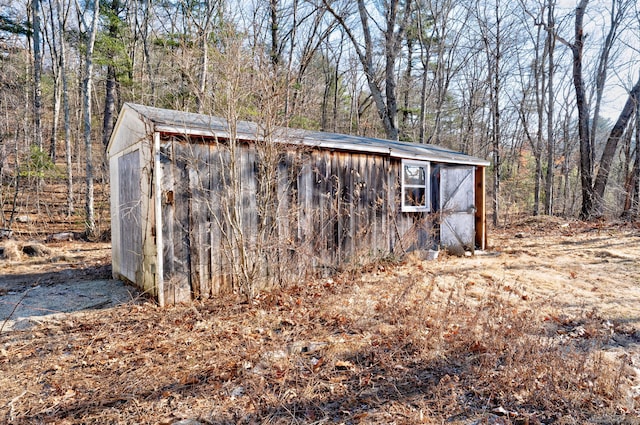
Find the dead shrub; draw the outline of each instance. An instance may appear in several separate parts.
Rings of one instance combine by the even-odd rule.
[[[13,261],[19,261],[22,257],[22,253],[20,247],[16,241],[8,240],[3,245],[2,256],[1,258],[6,260]]]

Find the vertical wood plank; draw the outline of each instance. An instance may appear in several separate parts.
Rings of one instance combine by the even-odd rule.
[[[200,215],[201,219],[200,228],[198,235],[200,248],[199,253],[199,260],[201,281],[200,284],[200,295],[203,299],[211,297],[211,248],[211,224],[210,179],[211,143],[201,144],[201,160],[198,170],[198,178],[200,185],[201,192],[200,207]]]
[[[163,193],[162,196],[162,213],[163,259],[163,281],[169,283],[176,270],[175,259],[175,241],[174,232],[176,227],[175,218],[175,198],[176,192],[174,176],[175,166],[175,154],[172,141],[164,141],[165,148],[164,153],[161,157],[162,180],[161,185]],[[172,295],[167,292],[167,284],[165,284],[165,302],[172,305],[175,301]]]
[[[210,223],[209,227],[210,237],[209,241],[210,247],[209,255],[210,273],[210,278],[211,282],[210,287],[211,297],[220,293],[221,267],[220,259],[221,247],[221,230],[220,226],[221,214],[219,198],[219,187],[220,183],[219,172],[219,154],[217,142],[212,141],[209,146],[208,164],[209,188],[209,192],[207,195],[207,201],[210,215],[209,218]]]
[[[341,155],[343,162],[341,169],[342,173],[342,188],[341,201],[342,205],[341,212],[342,231],[341,238],[341,250],[342,256],[341,258],[343,262],[348,262],[352,254],[351,248],[353,227],[353,201],[352,197],[353,189],[352,162],[352,157],[350,153],[345,153]]]
[[[189,208],[189,193],[188,164],[190,157],[187,142],[175,140],[174,145],[174,153],[175,157],[174,168],[175,191],[174,196],[175,207],[174,212],[174,226],[173,230],[174,242],[173,274],[165,284],[166,300],[171,300],[175,303],[183,302],[190,299],[191,294],[190,273]]]
[[[200,257],[199,252],[202,248],[199,243],[199,236],[201,225],[200,205],[202,197],[200,187],[198,173],[198,158],[194,152],[187,166],[188,188],[189,197],[188,198],[188,236],[189,262],[189,272],[191,291],[191,296],[196,299],[200,297],[201,291],[201,282]],[[198,145],[192,145],[191,149],[197,152]]]

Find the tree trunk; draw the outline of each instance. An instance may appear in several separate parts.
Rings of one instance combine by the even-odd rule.
[[[493,161],[493,202],[494,206],[492,219],[494,226],[498,226],[500,207],[500,194],[501,168],[502,164],[500,150],[501,132],[500,109],[500,95],[501,87],[500,70],[502,54],[501,43],[502,43],[500,6],[500,2],[496,0],[494,8],[495,17],[494,34],[489,34],[489,28],[485,26],[483,37],[489,70],[490,93],[489,97],[491,114],[491,141]],[[495,41],[495,46],[491,46],[490,35]]]
[[[115,66],[113,64],[109,64],[107,68],[107,76],[105,84],[105,97],[104,112],[102,132],[102,143],[105,149],[106,149],[109,142],[110,136],[114,126],[115,102],[117,83]]]
[[[62,88],[60,82],[60,72],[59,70],[53,74],[54,83],[53,92],[54,97],[53,102],[53,115],[52,119],[50,141],[49,152],[49,156],[54,163],[56,159],[57,143],[58,129],[60,112],[61,102]],[[59,69],[59,60],[57,66]]]
[[[209,33],[207,29],[202,38],[201,46],[202,54],[199,80],[197,102],[197,112],[201,114],[204,113],[204,101],[206,94],[207,81],[209,56],[208,51],[208,39]]]
[[[62,84],[62,102],[64,121],[65,154],[67,178],[67,215],[70,216],[74,213],[72,156],[71,137],[71,130],[69,101],[68,82],[66,72],[66,41],[64,36],[66,32],[66,13],[61,4],[64,0],[56,0],[55,2],[58,30],[60,34],[59,41],[60,56],[59,57],[60,77]]]
[[[96,237],[96,228],[94,206],[94,186],[92,144],[92,126],[91,122],[92,114],[91,108],[92,92],[93,54],[98,24],[99,12],[99,0],[92,0],[90,4],[91,12],[91,21],[86,38],[85,67],[85,74],[83,84],[83,107],[84,129],[84,138],[86,158],[86,211],[85,226],[87,237]]]
[[[115,64],[115,58],[110,57],[107,67],[107,73],[105,85],[105,96],[104,111],[102,131],[102,144],[106,150],[114,124],[115,106],[117,84],[117,76]],[[119,36],[118,31],[118,26],[114,20],[117,19],[120,7],[120,0],[112,0],[110,6],[110,12],[113,16],[108,27],[108,36],[111,40],[115,40]],[[114,56],[116,53],[108,50],[109,56]]]
[[[575,29],[575,39],[574,43],[571,47],[573,58],[573,79],[576,95],[576,101],[578,113],[578,129],[580,149],[580,170],[582,201],[582,206],[580,216],[583,220],[591,217],[593,202],[593,178],[592,147],[589,132],[589,112],[582,73],[582,69],[584,38],[584,33],[583,22],[585,13],[589,0],[581,0],[576,8]]]
[[[427,97],[428,77],[428,72],[431,53],[431,37],[425,39],[424,34],[424,30],[422,8],[418,2],[417,9],[417,31],[419,39],[420,49],[420,58],[422,69],[420,99],[419,126],[419,143],[424,144],[426,141],[426,128],[427,124],[426,119]]]
[[[391,0],[385,7],[386,28],[382,31],[385,40],[384,51],[385,62],[384,67],[384,96],[377,77],[374,62],[374,44],[369,23],[369,13],[363,0],[357,0],[358,11],[362,30],[362,34],[356,34],[342,16],[335,11],[328,0],[323,0],[323,4],[336,19],[351,41],[362,66],[372,98],[375,104],[387,138],[393,140],[398,140],[396,73],[396,61],[400,52],[401,43],[410,14],[412,0],[406,0],[404,7],[404,14],[402,20],[398,23],[398,14],[399,0]],[[364,48],[360,46],[364,43]]]
[[[51,54],[53,85],[53,116],[51,126],[51,131],[49,149],[49,157],[55,163],[56,158],[58,131],[61,103],[62,90],[61,83],[61,72],[59,46],[59,32],[56,28],[57,22],[54,11],[54,4],[50,2],[48,11],[50,19],[50,26],[44,25],[44,35]],[[50,34],[48,28],[52,29]]]
[[[636,106],[636,121],[635,144],[635,155],[634,178],[635,183],[632,188],[634,196],[631,198],[635,198],[635,217],[640,219],[640,106]],[[633,205],[630,207],[633,208]]]
[[[618,143],[629,123],[640,99],[640,77],[629,94],[629,95],[624,107],[611,131],[604,148],[602,156],[599,163],[599,169],[595,181],[593,190],[594,200],[590,216],[597,216],[602,214],[603,210],[603,203],[604,195],[612,162],[618,145]]]
[[[387,12],[387,25],[385,33],[385,85],[386,107],[386,113],[392,133],[388,136],[393,140],[398,140],[399,136],[397,117],[398,110],[397,101],[397,90],[396,73],[395,69],[396,65],[396,60],[400,47],[400,40],[398,35],[395,31],[399,1],[395,0],[390,2],[390,6]]]
[[[533,215],[537,217],[540,213],[539,209],[540,203],[541,188],[542,176],[542,160],[538,152],[535,154],[535,161],[534,192],[534,196]]]
[[[33,57],[34,59],[34,96],[33,100],[34,112],[35,147],[36,145],[41,151],[43,147],[42,132],[42,126],[41,122],[42,116],[42,65],[43,61],[42,56],[42,40],[41,35],[42,9],[41,0],[31,0],[32,18]]]
[[[322,63],[324,78],[324,87],[322,100],[321,105],[321,110],[320,131],[327,131],[327,123],[328,119],[327,116],[328,112],[329,98],[331,89],[332,75],[330,64],[328,62],[328,53]]]
[[[640,165],[640,158],[638,155],[638,141],[640,141],[640,128],[638,128],[638,120],[640,117],[640,109],[636,104],[635,113],[635,128],[630,128],[625,141],[625,163],[624,168],[625,172],[624,195],[624,204],[621,218],[633,218],[634,215],[633,208],[634,203],[637,198],[636,187],[638,172]],[[634,134],[636,139],[635,148],[633,142]],[[630,163],[633,158],[633,164]]]
[[[494,180],[493,184],[494,196],[494,202],[493,221],[494,227],[498,225],[499,212],[500,208],[500,191],[501,169],[500,142],[500,120],[499,97],[500,86],[499,71],[499,47],[498,49],[494,73],[494,88],[492,92],[493,102],[493,109],[492,119],[493,123],[492,144],[494,163]]]
[[[593,118],[591,124],[591,130],[590,134],[592,146],[595,146],[596,133],[600,118],[600,111],[603,95],[612,50],[614,43],[618,36],[618,31],[626,12],[627,7],[631,6],[632,1],[622,0],[611,0],[609,11],[610,25],[609,30],[603,44],[602,49],[598,58],[595,80],[595,101]]]
[[[403,132],[405,132],[409,122],[409,108],[410,94],[412,82],[413,60],[413,38],[408,37],[407,42],[407,64],[404,76],[403,99],[402,117],[401,124],[401,128]]]
[[[373,43],[368,21],[368,14],[363,0],[358,0],[358,9],[363,30],[363,34],[365,43],[365,51],[364,56],[361,56],[361,60],[371,94],[382,122],[387,138],[394,140],[398,140],[398,130],[395,122],[396,118],[397,110],[387,106],[396,104],[395,99],[391,100],[388,96],[395,97],[395,85],[394,64],[388,64],[391,56],[388,52],[385,56],[386,63],[385,68],[385,83],[391,82],[391,87],[386,88],[385,93],[387,96],[386,102],[382,95],[382,91],[377,82],[373,62]],[[390,46],[386,45],[384,50],[388,50]],[[391,69],[392,75],[386,75]],[[397,5],[397,0],[392,1]],[[358,42],[354,41],[354,44]]]
[[[339,95],[339,86],[340,72],[339,72],[342,54],[343,52],[343,44],[341,41],[338,53],[338,55],[335,60],[334,80],[333,103],[332,131],[337,133],[338,129],[338,117]]]
[[[544,70],[545,52],[540,55],[541,31],[539,27],[536,34],[536,46],[534,64],[534,86],[537,117],[537,128],[535,140],[529,137],[531,141],[535,162],[535,173],[534,196],[533,215],[537,217],[540,213],[540,203],[542,192],[542,169],[544,114],[545,98],[544,93],[547,82]]]
[[[200,29],[200,47],[202,55],[201,59],[198,86],[198,91],[196,99],[198,113],[204,113],[205,111],[206,88],[207,88],[209,68],[209,38],[211,31],[211,27],[213,15],[215,9],[212,0],[206,0],[206,15],[204,18],[204,22]]]
[[[280,61],[279,47],[278,38],[278,17],[277,13],[278,9],[278,0],[270,0],[270,32],[271,38],[270,55],[272,64],[275,70]]]
[[[286,122],[289,122],[292,115],[290,112],[292,67],[293,63],[293,55],[296,45],[297,40],[298,14],[298,6],[299,0],[293,0],[292,23],[291,36],[290,34],[289,42],[290,42],[285,83],[284,115]]]
[[[419,143],[424,144],[426,136],[426,101],[427,95],[428,75],[425,69],[422,74],[421,81],[421,99],[420,104],[419,127],[419,135],[418,139]]]
[[[555,147],[554,124],[554,105],[555,101],[554,82],[554,78],[555,67],[554,60],[555,38],[552,30],[555,26],[554,17],[554,4],[555,0],[550,0],[548,6],[548,14],[547,40],[548,62],[548,79],[547,126],[547,162],[544,210],[547,215],[553,215],[554,163]]]
[[[145,6],[143,14],[142,30],[144,61],[146,66],[147,76],[149,80],[150,96],[150,102],[151,106],[155,106],[156,100],[156,87],[151,62],[151,55],[149,45],[149,30],[150,24],[149,24],[152,7],[152,0],[145,0]]]
[[[569,128],[571,120],[572,121],[569,108],[565,108],[565,115],[562,124],[562,139],[564,142],[562,153],[563,159],[562,168],[563,184],[562,188],[563,192],[563,208],[562,206],[563,215],[573,214],[573,208],[574,206],[573,201],[569,204],[570,193],[571,195],[570,184],[570,175],[572,168],[570,164],[572,154],[571,143],[571,132]]]

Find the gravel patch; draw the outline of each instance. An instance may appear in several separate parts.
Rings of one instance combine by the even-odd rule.
[[[106,308],[129,302],[137,298],[138,294],[134,288],[120,281],[111,279],[72,281],[50,285],[38,285],[27,288],[22,291],[10,291],[0,296],[0,327],[3,331],[12,330],[25,330],[35,323],[41,322],[50,316],[58,317],[62,314],[81,311]]]

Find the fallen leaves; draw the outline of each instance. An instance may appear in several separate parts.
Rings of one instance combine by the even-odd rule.
[[[352,362],[348,361],[339,360],[335,362],[335,367],[337,370],[350,371],[355,371],[355,366]]]
[[[548,418],[553,411],[586,424],[589,415],[607,413],[621,418],[639,413],[625,393],[625,385],[631,386],[632,357],[602,359],[600,348],[617,341],[629,348],[637,339],[633,324],[608,323],[604,317],[564,310],[556,300],[541,298],[539,286],[545,285],[552,267],[541,268],[539,281],[529,279],[530,257],[540,262],[551,248],[532,246],[543,231],[528,223],[528,238],[518,240],[521,255],[462,259],[444,256],[436,262],[409,261],[372,267],[368,273],[351,272],[338,276],[308,281],[259,295],[253,303],[241,304],[230,294],[188,306],[160,309],[152,303],[124,306],[42,324],[31,331],[0,335],[0,420],[12,423],[168,423],[193,420],[203,424],[262,423],[476,423],[539,423],[536,418]],[[579,285],[588,275],[585,266],[557,267],[563,284]],[[591,254],[603,251],[595,248],[584,261],[603,260]],[[605,282],[598,281],[599,293],[610,292]],[[610,262],[625,259],[608,255]]]

